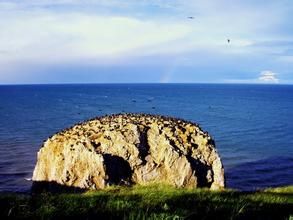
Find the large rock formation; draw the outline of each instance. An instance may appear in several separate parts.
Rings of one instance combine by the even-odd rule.
[[[214,142],[208,134],[202,131],[198,125],[183,120],[158,116],[139,114],[120,114],[97,118],[81,123],[54,135],[44,142],[43,146],[38,153],[38,158],[33,175],[33,181],[54,182],[66,186],[88,189],[100,189],[113,184],[136,184],[159,183],[170,184],[177,187],[208,187],[212,189],[224,188],[224,170],[219,156],[216,151]]]

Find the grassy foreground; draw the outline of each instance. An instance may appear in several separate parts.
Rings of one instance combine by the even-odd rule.
[[[213,192],[203,189],[176,189],[168,186],[156,185],[151,186],[121,187],[115,187],[100,191],[93,191],[80,194],[55,194],[45,193],[33,195],[7,194],[0,194],[0,219],[11,218],[42,219],[61,219],[65,218],[94,219],[289,219],[293,219],[293,186],[272,189],[256,192],[241,192],[229,190]]]

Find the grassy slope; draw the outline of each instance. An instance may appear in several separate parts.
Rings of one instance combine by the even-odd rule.
[[[220,192],[213,192],[203,189],[177,189],[166,186],[154,185],[141,187],[143,186],[129,188],[121,187],[116,187],[101,191],[94,191],[81,194],[52,194],[46,193],[35,195],[4,194],[0,195],[0,219],[9,217],[18,218],[39,219],[72,217],[84,219],[99,218],[152,219],[179,219],[183,218],[198,219],[289,219],[293,214],[293,186],[280,188],[270,189],[264,191],[249,193],[227,190]]]

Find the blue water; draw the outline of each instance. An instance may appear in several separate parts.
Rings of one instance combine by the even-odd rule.
[[[124,112],[140,112],[173,116],[196,122],[214,138],[225,168],[227,186],[243,190],[251,190],[274,186],[293,184],[293,86],[281,85],[232,85],[210,84],[93,84],[89,85],[46,85],[0,86],[0,191],[28,191],[32,182],[24,180],[31,177],[36,160],[36,154],[42,142],[49,136],[62,129],[84,120],[101,115]]]

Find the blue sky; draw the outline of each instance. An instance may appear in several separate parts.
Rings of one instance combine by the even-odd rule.
[[[53,83],[145,83],[149,82],[164,83],[178,83],[182,82],[197,83],[270,83],[293,84],[293,13],[293,1],[287,0],[236,0],[232,1],[226,0],[140,0],[102,0],[98,1],[90,0],[0,0],[0,84]],[[189,15],[195,19],[188,19]]]

